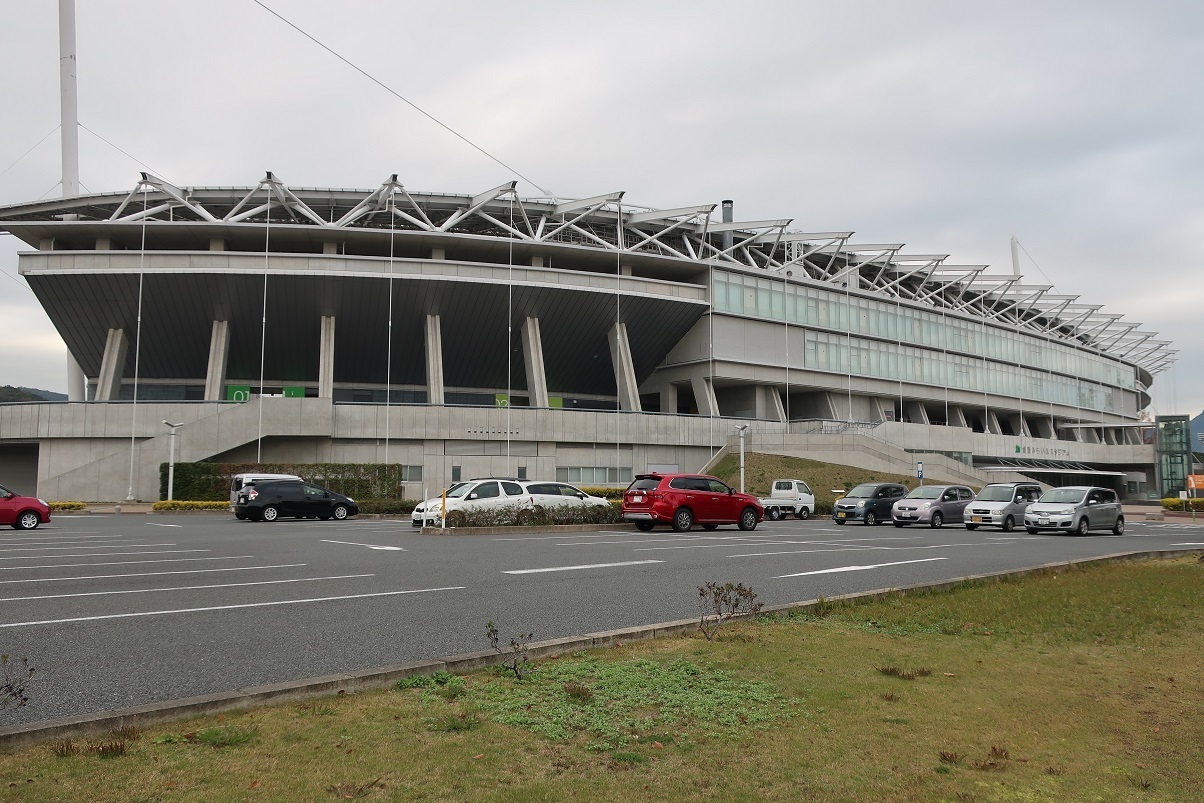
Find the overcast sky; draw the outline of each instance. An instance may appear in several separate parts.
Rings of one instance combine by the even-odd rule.
[[[250,0],[175,3],[158,0],[84,0],[77,8],[81,181],[88,192],[128,191],[145,168],[181,186],[252,185],[268,170],[295,186],[374,188],[392,172],[412,190],[476,193],[518,176],[522,194],[585,197],[623,189],[630,204],[669,208],[733,198],[738,219],[792,218],[798,231],[854,230],[856,242],[904,242],[911,253],[948,253],[952,264],[989,264],[1010,272],[1009,237],[1019,237],[1025,276],[1157,330],[1179,350],[1179,362],[1155,379],[1153,413],[1199,413],[1204,406],[1204,69],[1204,2],[1182,2],[718,2],[344,3],[263,0],[273,9],[511,167],[489,160]],[[60,195],[57,3],[0,0],[0,71],[5,77],[0,130],[0,205]],[[17,271],[17,242],[0,235],[0,383],[65,391],[65,347]]]

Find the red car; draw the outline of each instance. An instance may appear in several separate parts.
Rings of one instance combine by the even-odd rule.
[[[622,505],[622,518],[634,522],[638,530],[649,531],[657,524],[670,524],[676,532],[688,532],[696,522],[708,530],[714,530],[719,524],[737,524],[740,530],[751,531],[763,520],[764,510],[756,497],[738,492],[717,478],[705,475],[681,474],[646,474],[637,476],[624,493]]]
[[[19,495],[4,486],[0,486],[0,525],[6,524],[10,525],[15,529],[34,529],[43,523],[47,523],[51,520],[50,509],[47,503],[41,499]]]

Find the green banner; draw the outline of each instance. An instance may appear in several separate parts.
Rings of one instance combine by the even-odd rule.
[[[304,398],[306,394],[306,388],[303,386],[283,386],[283,395],[288,398]]]
[[[226,385],[226,397],[227,401],[245,402],[250,400],[251,396],[251,386],[247,385]]]

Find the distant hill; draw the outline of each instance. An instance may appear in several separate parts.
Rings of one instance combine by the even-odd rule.
[[[65,401],[68,397],[64,394],[34,388],[16,387],[5,385],[0,387],[0,402],[43,401]]]

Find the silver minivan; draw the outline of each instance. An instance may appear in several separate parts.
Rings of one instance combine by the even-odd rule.
[[[974,530],[980,526],[998,526],[1005,532],[1012,532],[1018,522],[1023,522],[1025,509],[1028,505],[1037,501],[1042,494],[1041,485],[1034,483],[991,483],[984,487],[966,509],[964,513],[965,526],[969,530]]]
[[[1110,529],[1116,536],[1124,533],[1124,518],[1120,502],[1115,491],[1106,488],[1085,486],[1069,486],[1052,489],[1043,494],[1038,502],[1029,505],[1025,512],[1024,520],[1026,529],[1030,534],[1035,534],[1044,529],[1052,529],[1072,532],[1078,535],[1087,535],[1091,529]]]

